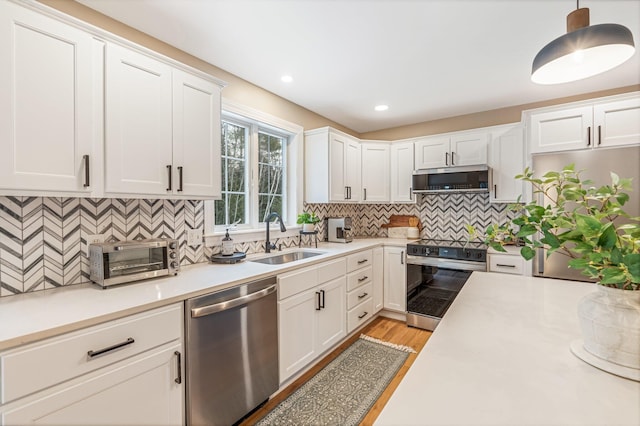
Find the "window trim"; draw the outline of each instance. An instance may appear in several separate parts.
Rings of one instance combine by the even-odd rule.
[[[286,215],[284,219],[288,230],[284,236],[297,235],[299,227],[296,223],[297,213],[302,211],[303,205],[303,181],[304,173],[303,153],[304,127],[256,109],[229,100],[222,97],[222,115],[229,117],[230,121],[239,120],[240,122],[248,120],[259,122],[262,129],[280,134],[285,133],[289,135],[289,141],[285,155],[286,183]],[[224,235],[223,227],[216,228],[214,218],[214,200],[206,200],[205,205],[205,237],[218,237]],[[242,241],[248,241],[252,238],[259,239],[264,236],[264,228],[253,223],[234,232],[234,234],[243,234]],[[280,233],[278,227],[272,227],[274,234]],[[257,192],[249,190],[251,197],[257,196]],[[212,245],[213,241],[207,241],[207,245]],[[249,150],[255,149],[249,143]]]

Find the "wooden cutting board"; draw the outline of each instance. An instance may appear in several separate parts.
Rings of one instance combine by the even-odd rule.
[[[422,225],[418,217],[414,215],[391,215],[388,224],[382,224],[381,226],[382,228],[405,227],[416,227],[420,230],[422,230]]]

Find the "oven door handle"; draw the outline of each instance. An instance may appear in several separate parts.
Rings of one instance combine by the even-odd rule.
[[[415,256],[407,256],[407,265],[416,265],[433,266],[445,269],[470,271],[486,271],[487,269],[486,262],[463,261],[452,259]]]

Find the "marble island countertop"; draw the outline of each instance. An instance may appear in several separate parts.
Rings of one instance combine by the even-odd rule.
[[[155,279],[104,289],[89,283],[0,298],[0,350],[6,349],[158,307],[182,301],[186,299],[265,277],[274,276],[290,270],[312,265],[358,251],[383,245],[405,246],[407,239],[365,238],[355,240],[350,243],[319,243],[317,248],[303,248],[302,250],[324,252],[321,255],[282,265],[268,265],[249,261],[266,255],[264,253],[250,254],[244,262],[230,265],[203,263],[184,267],[177,276]],[[302,249],[293,248],[281,251],[283,253]],[[272,251],[271,255],[278,255],[279,251]]]
[[[587,364],[573,355],[569,348],[570,342],[580,338],[576,304],[585,294],[594,291],[593,284],[491,273],[474,272],[386,405],[376,421],[377,425],[640,425],[640,383],[609,374]]]

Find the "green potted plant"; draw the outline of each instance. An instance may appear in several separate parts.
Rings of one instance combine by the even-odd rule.
[[[297,224],[303,224],[303,232],[313,232],[315,229],[315,224],[319,222],[320,218],[314,213],[302,212],[304,213],[299,214],[297,218]]]
[[[631,191],[631,180],[618,177],[615,173],[611,173],[611,184],[595,187],[591,181],[583,179],[571,164],[559,171],[550,171],[537,179],[529,168],[515,178],[531,183],[534,193],[543,195],[542,202],[533,201],[527,204],[514,204],[509,207],[515,214],[515,218],[502,224],[490,224],[482,237],[473,226],[466,225],[471,239],[480,238],[493,249],[504,252],[504,244],[521,243],[520,255],[528,260],[534,257],[537,249],[546,249],[547,255],[564,255],[570,258],[569,267],[581,271],[584,275],[597,280],[598,290],[582,299],[577,309],[584,342],[572,343],[572,351],[582,359],[601,368],[640,381],[640,218],[628,215],[623,209],[629,198],[627,191]]]

